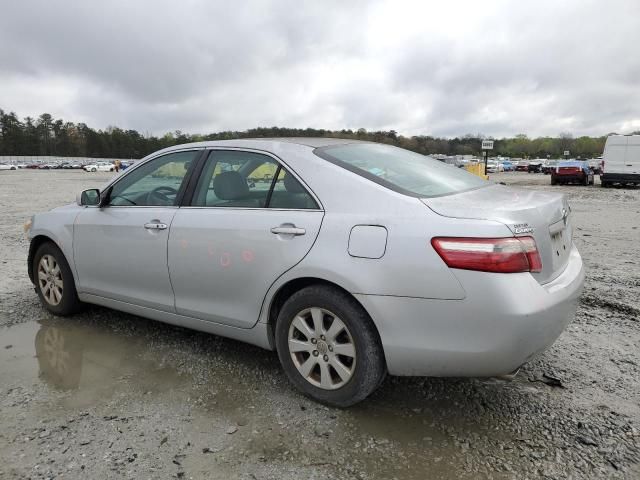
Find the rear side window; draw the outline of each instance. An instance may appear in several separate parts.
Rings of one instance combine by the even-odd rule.
[[[433,197],[457,193],[490,185],[490,183],[464,170],[428,157],[403,149],[387,145],[363,143],[324,147],[313,150],[316,155],[390,189],[408,195],[418,197]]]
[[[276,161],[265,155],[250,152],[236,151],[212,151],[209,156],[199,179],[194,195],[192,206],[217,207],[265,208],[273,179],[278,169],[278,165]]]
[[[239,151],[213,150],[208,157],[195,190],[192,205],[205,207],[253,208],[314,209],[319,207],[303,186],[273,158],[259,153]]]

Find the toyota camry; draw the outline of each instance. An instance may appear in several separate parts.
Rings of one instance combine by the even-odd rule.
[[[98,304],[132,314],[244,341],[276,351],[288,378],[301,392],[327,405],[348,406],[364,399],[380,385],[386,374],[420,376],[492,376],[509,374],[553,343],[574,316],[584,277],[582,260],[572,240],[572,212],[563,194],[515,189],[486,180],[422,155],[388,145],[326,138],[215,141],[175,146],[149,155],[101,188],[79,192],[76,203],[36,215],[25,225],[30,241],[28,272],[43,306],[55,315],[71,315],[85,303]]]

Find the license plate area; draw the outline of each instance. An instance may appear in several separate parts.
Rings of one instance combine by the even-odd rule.
[[[568,221],[567,224],[564,228],[555,230],[551,235],[552,260],[554,271],[563,266],[568,258],[571,248],[572,237],[571,230],[571,226]]]

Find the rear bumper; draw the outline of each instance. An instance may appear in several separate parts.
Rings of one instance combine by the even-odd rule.
[[[555,181],[559,183],[583,182],[586,176],[584,173],[580,174],[572,174],[568,175],[558,174],[552,172],[552,177]]]
[[[603,181],[613,183],[640,183],[640,174],[636,174],[630,173],[632,174],[618,173],[604,173],[600,175],[601,182]]]
[[[380,333],[389,372],[394,375],[439,376],[491,376],[505,374],[513,371],[552,344],[574,317],[578,300],[584,281],[584,272],[581,258],[574,245],[567,266],[562,274],[550,283],[541,286],[529,273],[501,274],[454,270],[466,292],[464,300],[443,300],[385,296],[355,295],[370,314]]]

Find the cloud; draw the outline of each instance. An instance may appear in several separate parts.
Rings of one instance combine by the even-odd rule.
[[[294,127],[392,129],[407,134],[459,135],[470,132],[498,136],[524,132],[530,135],[554,135],[568,130],[577,135],[625,131],[638,123],[640,57],[631,51],[640,41],[640,3],[618,0],[604,4],[595,1],[477,2],[452,0],[448,2],[366,1],[349,2],[250,1],[233,4],[203,0],[171,1],[50,2],[34,1],[13,2],[4,7],[0,22],[0,108],[34,116],[44,112],[101,128],[111,125],[157,134],[179,129],[190,133],[277,125]]]

